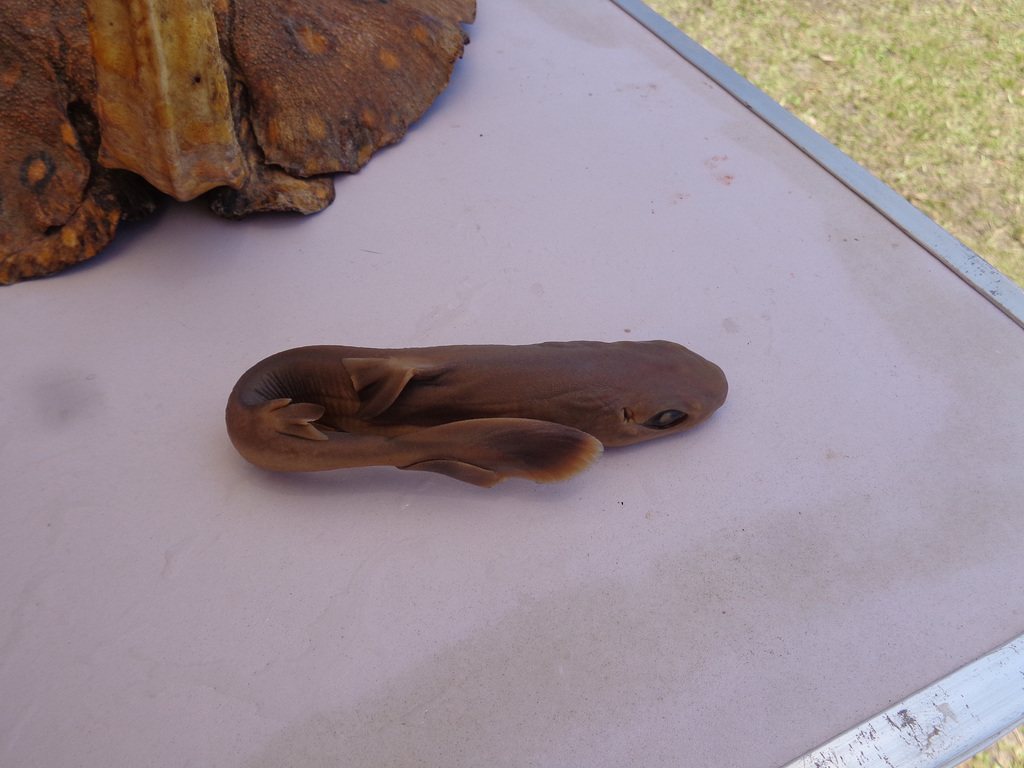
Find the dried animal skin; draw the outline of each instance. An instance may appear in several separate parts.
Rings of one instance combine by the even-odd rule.
[[[465,40],[457,22],[472,19],[473,4],[396,0],[386,3],[340,3],[333,0],[309,0],[300,6],[271,0],[236,1],[231,19],[231,43],[240,78],[246,83],[252,102],[250,112],[257,141],[269,162],[299,176],[358,170],[378,147],[397,141],[447,83],[449,72],[433,63],[439,58],[453,63],[460,54]],[[338,30],[359,40],[357,45],[348,45]]]
[[[128,200],[120,193],[121,175],[93,167],[87,156],[99,140],[87,104],[95,92],[84,8],[37,0],[5,0],[0,6],[0,227],[0,284],[48,274],[95,254],[108,242],[126,210],[143,212],[151,202],[143,186],[140,199]],[[134,182],[130,194],[141,194]]]
[[[278,211],[308,214],[317,212],[333,202],[335,194],[333,177],[325,175],[305,178],[294,176],[277,166],[264,163],[247,115],[241,114],[236,118],[248,173],[239,188],[224,186],[213,189],[207,195],[211,209],[221,217],[237,219],[256,212]]]
[[[474,0],[395,0],[375,3],[353,0],[3,0],[0,11],[0,284],[49,274],[98,253],[112,238],[119,222],[151,211],[159,194],[150,185],[182,200],[207,192],[213,211],[232,218],[270,209],[315,213],[334,200],[332,173],[357,171],[377,148],[397,141],[443,89],[467,39],[460,25],[474,20]]]
[[[86,0],[97,81],[96,109],[102,138],[99,159],[101,165],[135,171],[161,190],[179,200],[187,200],[220,185],[239,186],[247,175],[231,114],[226,67],[222,57],[213,10],[205,0]]]

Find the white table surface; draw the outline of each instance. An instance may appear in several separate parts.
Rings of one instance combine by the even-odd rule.
[[[613,4],[600,0],[484,0],[450,87],[400,145],[379,153],[359,175],[339,178],[335,205],[315,217],[264,216],[240,223],[218,220],[198,205],[173,204],[145,223],[125,227],[104,256],[60,276],[0,290],[0,766],[316,767],[321,766],[774,766],[783,764],[1024,631],[1024,396],[1024,332],[935,258]],[[222,411],[233,382],[252,363],[283,348],[321,342],[379,347],[578,339],[674,339],[721,364],[731,380],[730,400],[706,425],[686,435],[608,452],[591,471],[553,487],[513,480],[486,491],[442,477],[383,468],[308,475],[271,474],[246,465],[226,440]]]

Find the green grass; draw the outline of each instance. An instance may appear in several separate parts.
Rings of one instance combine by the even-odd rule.
[[[1024,0],[668,0],[646,0],[652,7],[827,138],[1019,284],[1024,286]],[[1024,726],[962,765],[966,768],[1024,768]]]
[[[1019,284],[1024,285],[1024,0],[754,0],[647,0],[650,5],[893,188]]]

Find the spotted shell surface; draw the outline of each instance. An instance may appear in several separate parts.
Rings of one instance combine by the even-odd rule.
[[[334,200],[333,173],[357,171],[378,148],[398,141],[444,89],[468,39],[462,25],[474,21],[475,0],[53,0],[4,0],[0,9],[0,284],[48,275],[99,253],[112,239],[120,222],[149,214],[163,194],[184,201],[204,194],[214,212],[231,219],[262,211],[318,212]]]

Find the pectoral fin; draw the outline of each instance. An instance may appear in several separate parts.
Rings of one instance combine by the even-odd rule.
[[[311,403],[293,403],[287,397],[266,402],[266,409],[274,421],[274,428],[277,433],[317,441],[328,440],[326,436],[310,423],[320,418],[325,412],[324,406]]]
[[[444,367],[436,364],[419,364],[415,361],[404,358],[386,357],[388,358],[345,358],[341,362],[349,374],[360,401],[356,417],[362,419],[369,419],[378,416],[391,406],[411,379],[438,375]]]
[[[423,458],[400,467],[404,469],[434,471],[476,485],[488,487],[511,477],[520,477],[540,483],[565,480],[587,468],[604,451],[600,441],[588,434],[568,426],[538,420],[515,418],[494,418],[458,421],[402,435],[393,439],[403,450],[418,453]]]

